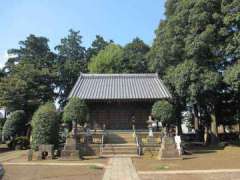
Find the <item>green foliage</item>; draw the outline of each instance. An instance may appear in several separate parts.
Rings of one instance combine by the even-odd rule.
[[[47,38],[30,34],[24,41],[20,41],[19,44],[20,45],[19,49],[11,49],[7,52],[12,56],[10,57],[5,65],[4,70],[8,70],[6,71],[10,73],[15,70],[14,69],[17,64],[17,62],[21,62],[23,61],[27,63],[33,64],[35,67],[40,69],[43,68],[49,68],[53,66],[54,65],[54,61],[53,60],[55,56],[50,50],[49,46],[48,45],[48,40]]]
[[[175,110],[172,104],[171,104],[167,101],[165,100],[161,100],[163,101],[159,101],[155,102],[152,108],[152,115],[158,120],[162,122],[164,126],[167,126],[173,123],[175,123]]]
[[[99,52],[96,56],[92,57],[88,66],[90,72],[93,73],[118,73],[122,71],[121,69],[121,65],[123,53],[123,49],[119,46],[114,44],[110,44],[104,49]]]
[[[5,74],[4,70],[0,68],[0,78],[2,78],[6,75]]]
[[[19,150],[24,150],[29,148],[30,143],[28,137],[22,136],[18,137],[16,137],[16,138],[12,140],[7,144],[9,149],[16,150],[14,149]]]
[[[156,71],[163,76],[165,81],[172,93],[173,97],[173,102],[176,106],[179,121],[182,114],[180,112],[187,109],[187,105],[192,107],[196,119],[201,119],[201,122],[215,122],[211,124],[214,125],[218,124],[216,117],[222,117],[218,114],[223,114],[223,107],[229,102],[234,102],[237,97],[230,96],[229,89],[222,81],[222,75],[228,66],[235,63],[239,58],[239,46],[240,40],[239,32],[240,28],[239,19],[239,13],[240,1],[234,0],[227,1],[205,0],[191,1],[193,0],[166,0],[166,19],[161,21],[156,31],[156,36],[148,56],[149,60],[149,67],[151,71]],[[236,105],[232,105],[231,114],[236,111]],[[225,82],[229,81],[225,77]]]
[[[154,71],[156,70],[163,75],[165,71],[169,66],[174,66],[186,60],[192,60],[199,65],[207,67],[211,69],[224,69],[226,65],[237,60],[239,57],[239,47],[238,45],[240,41],[239,30],[239,10],[240,2],[237,0],[224,1],[208,0],[200,0],[196,1],[188,0],[183,0],[179,1],[173,0],[166,0],[166,19],[160,22],[160,24],[156,31],[156,36],[152,47],[148,57],[150,58],[149,66]]]
[[[227,69],[224,73],[224,81],[231,86],[232,89],[239,93],[240,93],[240,62],[238,63],[237,63]]]
[[[182,63],[175,67],[171,67],[167,70],[166,75],[164,78],[165,81],[168,85],[173,94],[177,95],[179,97],[185,102],[187,102],[193,104],[197,103],[199,99],[200,98],[205,94],[210,92],[214,93],[217,88],[220,81],[221,80],[219,74],[201,67],[192,61],[186,61]]]
[[[75,31],[71,29],[69,31],[69,35],[65,38],[61,39],[61,41],[60,45],[56,46],[54,50],[57,50],[58,70],[58,75],[59,81],[58,79],[59,96],[60,100],[59,101],[62,107],[63,105],[64,107],[67,98],[78,77],[81,71],[82,72],[86,72],[87,70],[86,49],[81,45],[82,43],[82,36],[80,36],[79,31]]]
[[[144,43],[141,39],[137,38],[134,38],[132,42],[128,43],[123,49],[123,59],[122,66],[123,72],[132,73],[144,73],[148,72],[148,67],[146,55],[149,50],[150,50],[149,46]]]
[[[29,35],[25,41],[20,41],[20,49],[15,49],[9,50],[9,53],[13,54],[14,56],[8,60],[4,68],[6,74],[4,78],[0,78],[0,106],[6,106],[8,110],[12,111],[20,109],[24,110],[27,116],[30,117],[32,114],[40,104],[54,99],[55,97],[54,89],[56,88],[55,83],[57,74],[54,59],[54,54],[50,50],[48,46],[48,40],[43,37],[38,37],[33,35]]]
[[[92,43],[90,48],[88,48],[86,54],[87,52],[87,60],[89,60],[94,56],[95,56],[102,50],[107,46],[112,43],[114,42],[111,39],[109,42],[104,40],[104,38],[102,36],[98,35],[96,35],[96,38]]]
[[[87,120],[88,110],[86,103],[80,99],[76,97],[72,97],[67,104],[64,109],[63,118],[64,122],[69,123],[71,123],[73,121],[77,122],[81,124],[85,123],[88,119]]]
[[[26,121],[24,111],[20,110],[19,110],[12,112],[9,116],[4,124],[2,131],[2,133],[4,137],[4,139],[8,139],[13,138],[17,136],[19,136],[24,133],[24,130],[26,125]]]
[[[32,128],[32,132],[31,137],[32,135],[32,140],[31,145],[33,149],[37,149],[38,145],[43,144],[52,144],[57,145],[58,141],[59,121],[58,117],[54,104],[50,102],[48,102],[45,104],[40,106],[36,112],[34,114],[31,123]]]

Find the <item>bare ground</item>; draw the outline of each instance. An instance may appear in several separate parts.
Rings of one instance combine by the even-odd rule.
[[[101,180],[104,172],[104,169],[100,169],[93,166],[40,166],[30,166],[10,165],[6,165],[4,166],[5,172],[5,176],[4,174],[3,180],[41,180],[45,179],[52,180],[83,180]]]
[[[165,160],[163,161],[157,160],[157,158],[156,157],[144,156],[140,157],[142,158],[135,158],[134,157],[133,162],[135,166],[138,171],[157,171],[178,170],[193,170],[214,169],[240,169],[240,147],[226,147],[225,149],[221,150],[199,150],[195,151],[192,155],[184,156],[184,160],[173,160],[169,161]]]

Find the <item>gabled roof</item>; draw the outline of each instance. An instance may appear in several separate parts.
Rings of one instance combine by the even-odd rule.
[[[81,73],[70,94],[68,98],[74,97],[78,97],[84,100],[139,100],[150,99],[150,100],[171,98],[171,95],[161,80],[159,79],[157,74],[83,74]]]

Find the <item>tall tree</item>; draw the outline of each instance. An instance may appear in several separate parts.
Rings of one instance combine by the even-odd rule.
[[[238,122],[240,128],[240,61],[238,62],[237,62],[226,70],[224,74],[224,81],[229,85],[229,89],[228,90],[233,93],[231,93],[232,101],[235,106],[230,109],[233,110],[235,109],[235,113],[234,120]]]
[[[22,61],[35,65],[33,66],[40,69],[43,68],[48,68],[54,65],[54,53],[52,53],[48,45],[48,39],[44,37],[40,36],[36,36],[32,34],[31,34],[25,39],[27,40],[21,41],[19,43],[20,47],[17,49],[12,49],[8,50],[9,57],[10,57],[6,63],[4,68],[7,72],[11,72],[17,64],[17,63],[24,62]]]
[[[149,50],[150,50],[149,46],[144,43],[141,39],[137,38],[134,38],[132,42],[128,43],[123,49],[123,58],[122,67],[124,72],[131,73],[144,73],[148,72],[148,65],[146,55]]]
[[[108,41],[105,40],[102,36],[98,35],[96,35],[96,39],[92,42],[91,47],[90,46],[87,50],[87,60],[89,60],[94,56],[95,56],[102,50],[111,43],[113,43],[113,41],[112,40]]]
[[[149,66],[152,71],[157,71],[162,75],[167,74],[166,78],[171,72],[167,69],[172,69],[172,77],[182,82],[173,81],[172,85],[174,90],[181,88],[183,90],[173,94],[175,99],[180,100],[182,106],[185,107],[189,104],[197,104],[202,107],[198,108],[203,118],[206,113],[211,115],[218,114],[223,100],[222,96],[226,91],[227,87],[223,83],[219,83],[219,72],[223,72],[229,65],[234,63],[239,57],[239,22],[240,2],[236,0],[224,0],[220,1],[212,0],[200,0],[196,1],[188,0],[166,0],[166,19],[162,21],[156,31],[156,37],[150,52],[148,54],[150,61]],[[193,77],[201,76],[201,83],[190,80],[185,80],[189,77]],[[194,65],[193,69],[185,67],[187,61]],[[180,86],[185,86],[190,87],[186,91]],[[211,116],[215,123],[217,116]],[[175,67],[178,67],[178,71],[174,73]],[[214,88],[209,89],[214,82]],[[197,98],[191,95],[198,94]],[[215,127],[211,129],[216,131],[216,122]],[[214,96],[214,101],[211,100]],[[199,72],[202,76],[198,75]],[[192,103],[194,99],[195,103]]]
[[[111,44],[106,47],[106,48],[102,50],[95,56],[91,58],[88,68],[91,73],[118,73],[122,72],[121,64],[123,55],[123,50],[119,45]]]
[[[211,123],[211,129],[214,136],[213,137],[217,136],[216,122],[216,118],[217,92],[219,85],[221,79],[220,78],[219,74],[209,70],[205,68],[199,67],[197,64],[190,60],[191,61],[186,61],[178,65],[179,66],[169,68],[164,78],[171,91],[174,96],[173,100],[175,100],[174,102],[180,106],[179,110],[178,115],[181,115],[181,111],[185,110],[184,108],[187,104],[192,106],[194,111],[198,110],[194,108],[201,106],[205,110],[209,115],[209,119],[203,119],[207,122],[202,125],[207,127]],[[179,122],[181,119],[181,117],[177,117]],[[196,111],[193,115],[197,115]]]
[[[43,37],[38,37],[34,35],[30,35],[25,41],[20,41],[20,49],[12,49],[10,53],[15,53],[11,60],[12,64],[9,67],[9,60],[5,65],[4,69],[7,74],[6,76],[0,79],[0,105],[5,106],[11,111],[18,110],[24,110],[28,119],[40,104],[54,99],[55,97],[54,89],[56,88],[56,71],[54,59],[54,54],[50,50],[47,43],[49,41]]]
[[[59,84],[58,82],[59,94],[60,101],[61,106],[64,106],[66,99],[75,83],[81,71],[82,72],[86,72],[87,70],[86,50],[85,49],[81,44],[82,44],[82,36],[81,36],[79,31],[75,31],[71,29],[69,31],[69,35],[61,40],[61,42],[58,46],[54,47],[57,52],[58,65],[59,75]]]

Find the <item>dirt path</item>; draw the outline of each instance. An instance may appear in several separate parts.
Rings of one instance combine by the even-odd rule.
[[[239,180],[240,178],[240,169],[220,169],[216,170],[193,170],[173,171],[148,171],[142,171],[138,172],[139,176],[141,179],[142,180],[159,180],[157,179],[166,180],[212,180]]]

